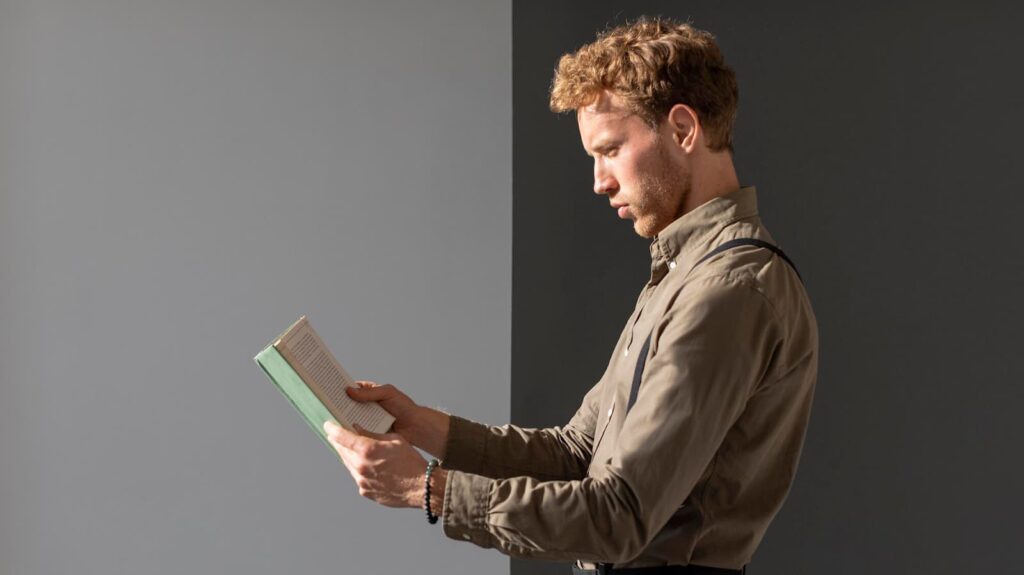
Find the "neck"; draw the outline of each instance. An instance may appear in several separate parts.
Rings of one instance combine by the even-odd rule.
[[[691,188],[684,201],[680,215],[687,213],[713,199],[732,192],[739,188],[739,182],[733,164],[731,152],[726,151],[708,153],[702,161],[696,163],[700,169],[694,169],[691,181]]]

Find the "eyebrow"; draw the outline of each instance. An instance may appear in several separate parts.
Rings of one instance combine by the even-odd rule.
[[[598,141],[599,143],[591,148],[592,150],[600,152],[608,148],[618,144],[617,140],[612,137],[606,137],[602,136]],[[591,152],[585,149],[586,155],[592,157]]]

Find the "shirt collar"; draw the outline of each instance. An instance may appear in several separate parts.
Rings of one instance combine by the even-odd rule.
[[[757,215],[756,187],[748,186],[710,200],[676,219],[654,237],[650,246],[652,262],[652,279],[659,278],[671,268],[690,260],[694,262],[709,249],[707,245],[723,227],[735,221]],[[699,248],[700,254],[692,253]]]

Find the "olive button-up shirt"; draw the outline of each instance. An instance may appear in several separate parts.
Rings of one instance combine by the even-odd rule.
[[[611,563],[623,567],[693,564],[736,569],[748,564],[768,525],[782,505],[794,477],[810,413],[818,360],[818,332],[811,304],[795,270],[771,250],[748,245],[727,250],[694,267],[699,259],[723,242],[737,238],[754,238],[775,243],[758,218],[755,190],[749,186],[707,202],[671,223],[651,241],[651,274],[617,342],[604,375],[583,398],[581,406],[565,427],[534,429],[512,425],[488,426],[452,415],[443,467],[450,469],[444,495],[443,528],[447,536],[522,558]],[[638,355],[649,333],[651,338],[636,403],[626,410]]]

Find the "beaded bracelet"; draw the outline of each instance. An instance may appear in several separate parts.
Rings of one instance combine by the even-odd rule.
[[[434,468],[440,463],[436,458],[428,462],[425,475],[425,487],[424,506],[427,516],[428,523],[432,524],[436,524],[438,520],[438,516],[433,514],[431,510],[430,499],[431,494],[430,489],[430,478]]]

